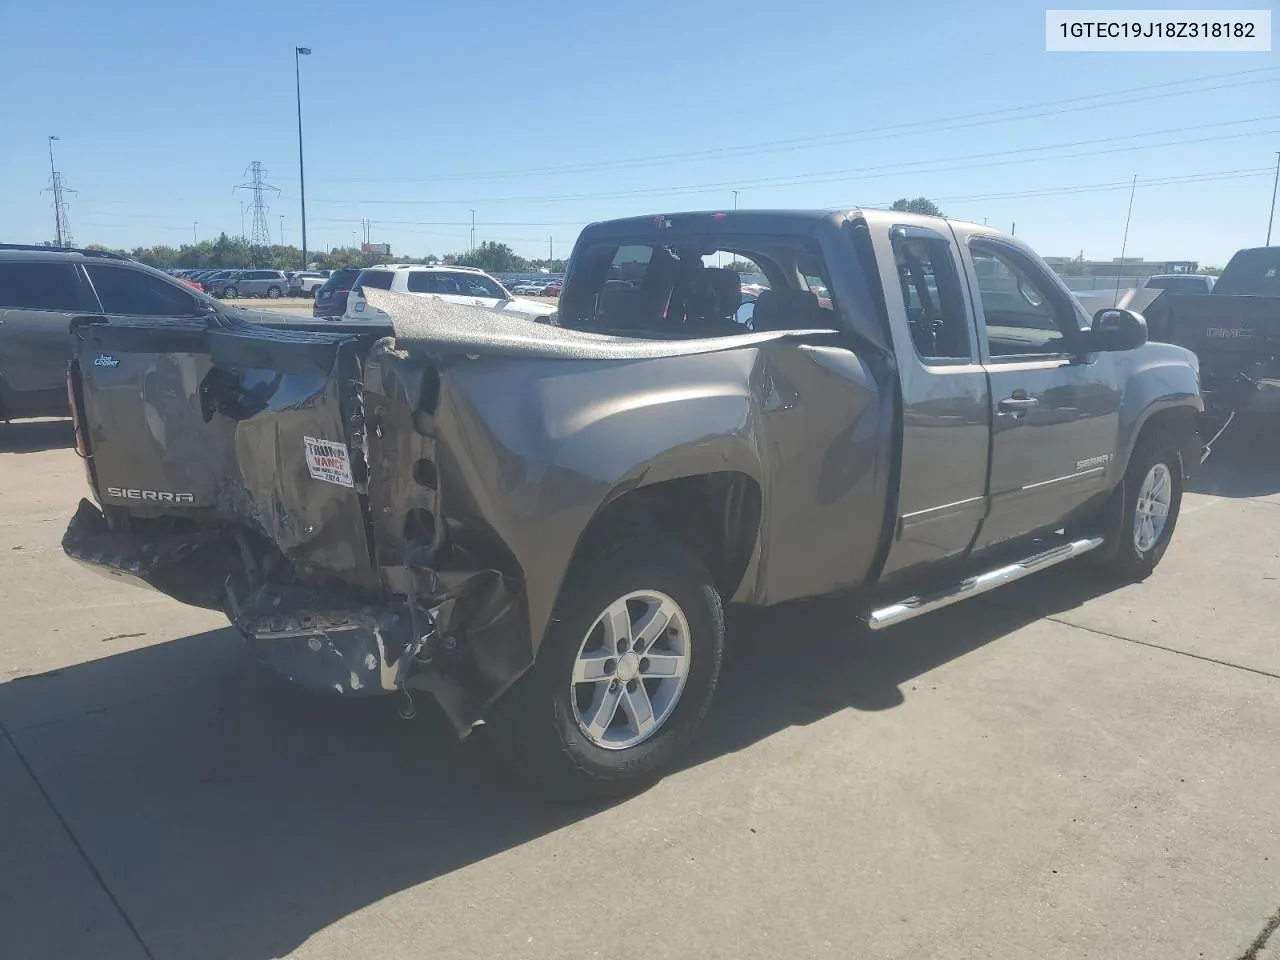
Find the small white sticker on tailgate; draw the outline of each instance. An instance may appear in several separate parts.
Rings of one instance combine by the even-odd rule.
[[[348,487],[354,487],[348,449],[344,444],[304,436],[304,441],[307,465],[310,475],[314,479]]]

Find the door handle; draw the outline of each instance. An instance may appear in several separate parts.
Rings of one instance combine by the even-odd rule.
[[[998,408],[1000,412],[1009,413],[1024,413],[1029,409],[1037,406],[1039,402],[1038,398],[1022,395],[1015,395],[999,401]]]

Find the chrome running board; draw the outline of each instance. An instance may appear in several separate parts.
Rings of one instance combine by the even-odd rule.
[[[1060,544],[1035,555],[965,579],[950,587],[924,596],[915,596],[887,606],[872,610],[866,618],[869,629],[878,630],[915,618],[1023,578],[1031,574],[1074,558],[1097,548],[1104,542],[1102,537],[1090,537]]]

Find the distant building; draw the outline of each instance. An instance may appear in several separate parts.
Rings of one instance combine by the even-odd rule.
[[[1062,277],[1144,277],[1169,274],[1194,274],[1199,268],[1198,262],[1182,260],[1168,261],[1146,261],[1141,257],[1127,257],[1108,260],[1081,260],[1071,257],[1045,257],[1045,262]]]

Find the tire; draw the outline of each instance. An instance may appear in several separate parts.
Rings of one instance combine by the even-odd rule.
[[[221,296],[224,298],[234,298],[238,297],[238,289],[234,286],[228,286],[223,289]]]
[[[491,725],[496,741],[520,770],[543,787],[569,800],[590,801],[635,791],[660,778],[681,761],[709,707],[719,675],[724,644],[724,611],[709,571],[686,547],[660,536],[629,534],[575,563],[566,579],[535,663],[499,704]],[[637,627],[658,608],[663,616],[674,613],[656,640],[642,635],[667,661],[660,666],[624,646],[605,648],[610,638],[602,618],[621,601]],[[681,647],[685,654],[683,679],[654,677],[659,671],[675,673]],[[645,733],[635,718],[647,703],[654,726]],[[602,680],[574,682],[575,670],[602,676]],[[627,679],[635,669],[651,670],[650,679]],[[615,703],[612,723],[601,720],[611,700]]]
[[[280,287],[276,285],[272,285],[267,288],[266,294],[267,298],[275,299],[282,296],[282,292]]]
[[[1126,582],[1140,581],[1149,577],[1163,557],[1173,536],[1179,514],[1183,488],[1183,465],[1181,451],[1167,436],[1157,435],[1140,440],[1130,460],[1117,501],[1120,516],[1116,530],[1117,542],[1098,561],[1097,566],[1106,573]],[[1155,516],[1162,507],[1165,513],[1162,525]],[[1166,494],[1160,496],[1161,476]],[[1138,522],[1143,517],[1147,518],[1146,526]]]

